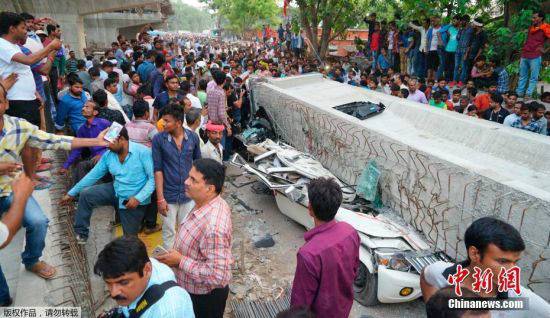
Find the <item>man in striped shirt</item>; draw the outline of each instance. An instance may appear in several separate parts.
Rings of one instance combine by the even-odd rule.
[[[224,312],[229,289],[228,285],[231,278],[231,268],[232,258],[231,249],[232,233],[231,212],[228,204],[220,197],[225,177],[225,167],[212,159],[199,159],[194,161],[192,168],[186,181],[186,195],[195,202],[195,207],[186,217],[181,224],[172,250],[158,257],[159,261],[175,268],[176,276],[178,284],[190,293],[196,317],[207,318],[222,318]]]
[[[208,117],[211,122],[215,124],[223,124],[226,128],[227,132],[227,136],[232,136],[231,126],[228,120],[227,115],[227,97],[223,86],[226,80],[227,76],[224,72],[218,70],[213,72],[213,83],[209,83],[209,87],[207,89]],[[222,140],[222,144],[224,144],[224,140]],[[212,85],[215,83],[217,85]],[[225,132],[224,135],[225,138]]]
[[[6,89],[0,84],[0,163],[12,166],[14,171],[0,176],[0,216],[10,209],[15,195],[12,190],[12,183],[15,173],[22,161],[26,175],[34,175],[35,161],[35,157],[26,149],[35,148],[43,150],[50,149],[60,149],[67,150],[84,147],[107,146],[107,141],[104,140],[105,130],[96,138],[76,138],[51,134],[42,131],[36,126],[21,118],[4,115],[9,106]],[[26,229],[25,248],[22,254],[22,261],[26,269],[45,279],[52,279],[56,273],[56,268],[40,260],[45,244],[45,239],[49,222],[37,201],[31,195],[26,204],[23,219],[23,225]],[[0,307],[10,305],[9,289],[4,276],[0,267]]]

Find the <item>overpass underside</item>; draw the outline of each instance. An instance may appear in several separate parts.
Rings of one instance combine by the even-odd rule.
[[[85,47],[98,48],[110,47],[110,43],[121,33],[132,39],[144,24],[151,23],[153,27],[162,27],[167,16],[173,12],[169,0],[42,0],[0,0],[0,9],[19,13],[27,12],[38,17],[51,17],[60,24],[63,32],[62,38],[66,46],[73,50],[82,58]]]

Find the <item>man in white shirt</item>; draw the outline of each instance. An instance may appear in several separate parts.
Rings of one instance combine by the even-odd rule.
[[[180,88],[185,95],[191,102],[191,106],[194,108],[202,109],[202,105],[199,98],[190,93],[190,82],[185,80],[180,83]]]
[[[224,125],[217,125],[210,122],[206,125],[207,134],[209,139],[205,145],[201,147],[201,158],[209,158],[215,160],[221,164],[223,163],[223,148],[221,144],[221,140],[223,135]]]
[[[30,66],[38,62],[47,56],[50,52],[61,48],[61,42],[57,39],[53,40],[49,45],[35,53],[26,56],[21,50],[17,44],[27,42],[27,31],[24,18],[17,14],[12,12],[2,12],[0,15],[0,77],[4,78],[13,73],[18,74],[18,80],[8,91],[7,97],[10,102],[10,107],[5,114],[12,116],[23,118],[35,125],[40,126],[40,113],[39,111],[40,103],[37,97],[36,87],[33,75]]]
[[[518,119],[520,118],[521,106],[522,108],[523,102],[519,101],[513,104],[515,105],[510,109],[510,113],[504,120],[503,125],[510,127],[511,127],[514,122]]]

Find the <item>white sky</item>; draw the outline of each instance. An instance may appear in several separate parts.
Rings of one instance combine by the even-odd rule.
[[[195,7],[200,8],[205,6],[204,3],[200,3],[199,0],[177,0],[175,1],[180,1],[184,3]]]
[[[199,0],[172,0],[175,1],[180,1],[184,3],[198,8],[202,8],[205,7],[205,4],[200,2]],[[281,7],[283,6],[283,0],[278,0],[276,1],[278,6]],[[292,6],[294,6],[294,3],[291,3]]]

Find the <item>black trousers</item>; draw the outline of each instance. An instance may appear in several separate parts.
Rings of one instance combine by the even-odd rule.
[[[147,206],[145,214],[143,221],[143,226],[146,228],[151,229],[156,227],[157,223],[157,212],[158,214],[157,198],[156,191],[153,191],[152,195],[151,196],[151,203]]]
[[[197,318],[223,318],[224,313],[229,291],[229,287],[225,286],[224,288],[219,288],[212,290],[209,294],[201,295],[190,294],[191,299],[193,304],[194,313]]]

